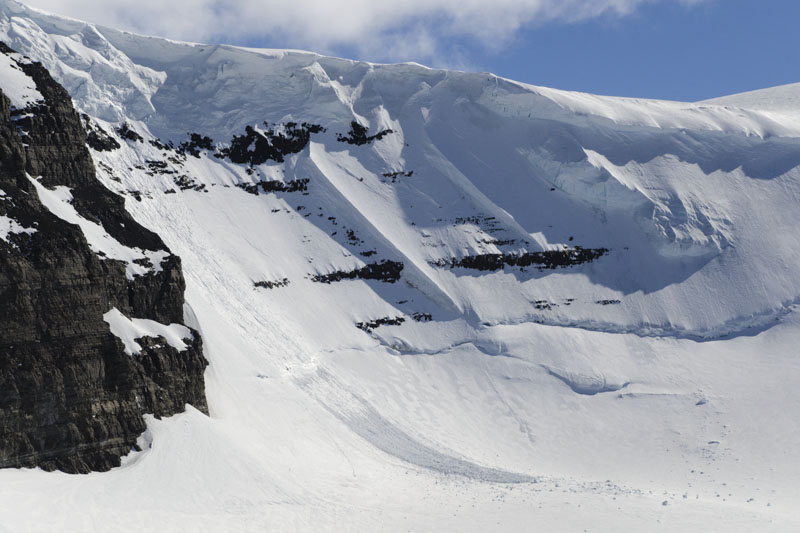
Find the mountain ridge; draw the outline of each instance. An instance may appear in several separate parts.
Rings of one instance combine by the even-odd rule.
[[[3,139],[0,181],[2,218],[11,222],[9,232],[0,235],[0,286],[2,293],[0,340],[0,378],[4,392],[0,405],[0,467],[34,467],[84,473],[117,467],[145,429],[143,414],[173,415],[189,401],[205,411],[202,372],[205,366],[200,337],[186,329],[189,344],[169,348],[157,342],[163,332],[149,336],[146,350],[139,346],[140,358],[126,357],[101,316],[109,309],[166,324],[183,321],[183,280],[179,258],[171,254],[159,237],[136,223],[125,210],[123,200],[97,182],[81,119],[73,109],[70,96],[39,63],[29,61],[1,43],[3,78],[16,71],[28,79],[25,91],[16,93],[12,104],[0,87]]]
[[[471,529],[522,529],[534,522],[553,529],[698,529],[700,524],[794,529],[798,467],[785,452],[800,441],[795,386],[800,243],[794,230],[800,222],[800,123],[790,114],[712,105],[601,97],[528,86],[486,74],[441,71],[413,65],[375,65],[302,53],[253,51],[141,37],[38,14],[7,1],[0,11],[0,36],[49,68],[70,94],[92,140],[89,149],[101,183],[124,198],[126,211],[180,257],[186,281],[187,323],[203,337],[209,417],[193,409],[165,421],[149,420],[139,448],[108,474],[89,476],[79,490],[67,477],[0,471],[0,497],[29,506],[57,490],[70,493],[59,509],[72,519],[85,510],[81,497],[105,503],[108,523],[122,529],[203,514],[190,523],[213,530],[238,525],[243,529],[427,529],[439,523]],[[108,314],[107,324],[122,345],[134,348],[139,323]],[[220,487],[208,495],[196,487]]]

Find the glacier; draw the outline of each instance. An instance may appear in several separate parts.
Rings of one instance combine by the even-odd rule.
[[[126,207],[139,223],[158,234],[182,261],[187,284],[185,322],[204,338],[209,417],[194,409],[161,421],[151,417],[140,447],[111,472],[78,476],[29,470],[0,470],[0,530],[473,530],[795,531],[800,528],[798,382],[800,275],[800,86],[690,103],[595,96],[527,85],[488,74],[431,69],[417,64],[380,65],[301,52],[179,42],[140,36],[44,13],[11,0],[0,0],[0,40],[45,67],[68,90],[90,129],[115,143],[93,147],[92,155],[103,185],[126,198]]]

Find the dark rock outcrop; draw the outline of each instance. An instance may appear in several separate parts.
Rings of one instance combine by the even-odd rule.
[[[283,278],[278,280],[266,280],[254,282],[254,286],[257,288],[263,288],[270,289],[284,287],[288,286],[291,281],[287,278]]]
[[[273,180],[263,180],[255,183],[247,184],[243,183],[235,185],[251,194],[258,195],[260,190],[266,193],[285,192],[302,192],[308,190],[308,184],[310,180],[307,177],[302,179],[285,181]]]
[[[367,135],[368,131],[366,127],[355,121],[351,121],[351,128],[347,135],[337,134],[337,140],[340,142],[345,142],[354,145],[359,146],[371,143],[375,140],[379,140],[389,134],[393,133],[393,130],[389,129],[382,130],[375,134],[370,136]]]
[[[214,151],[213,141],[210,137],[201,135],[197,133],[190,133],[190,137],[189,141],[184,142],[179,145],[178,151],[182,153],[188,153],[196,158],[200,158],[200,150]]]
[[[385,317],[356,323],[356,327],[368,333],[381,326],[386,325],[400,325],[405,322],[405,318],[399,316],[397,317],[389,317]]]
[[[418,312],[413,312],[412,317],[415,321],[420,322],[429,322],[433,320],[433,319],[432,315],[428,313]]]
[[[98,125],[92,121],[88,115],[84,114],[82,116],[87,133],[87,144],[93,149],[99,152],[106,151],[112,151],[121,148],[121,146],[117,140]]]
[[[320,274],[312,276],[311,281],[329,284],[347,279],[352,279],[375,280],[391,283],[397,282],[400,278],[401,272],[404,267],[403,263],[389,260],[385,260],[380,262],[368,264],[360,268],[348,271],[337,271],[327,274]]]
[[[144,140],[142,136],[134,130],[126,123],[125,123],[116,129],[116,132],[124,139],[129,141],[142,143]]]
[[[469,269],[483,271],[494,271],[502,269],[506,266],[517,267],[534,267],[540,270],[551,270],[573,266],[591,262],[607,254],[609,250],[605,248],[588,249],[577,246],[576,247],[562,250],[551,250],[536,252],[467,255],[461,258],[442,259],[430,262],[431,266]]]
[[[413,171],[396,171],[394,172],[388,172],[382,173],[383,177],[391,179],[391,183],[396,183],[399,177],[412,177],[414,173]]]
[[[168,251],[160,237],[138,224],[124,209],[124,200],[98,183],[87,145],[87,134],[67,92],[37,63],[19,61],[20,68],[34,81],[44,100],[18,114],[0,89],[0,214],[35,232],[8,233],[5,239],[0,234],[0,467],[39,467],[77,473],[108,469],[120,464],[120,458],[131,450],[145,427],[143,413],[167,416],[182,411],[187,403],[206,411],[203,375],[206,366],[199,334],[193,331],[186,350],[178,351],[160,337],[137,339],[143,350],[128,356],[120,339],[113,335],[102,316],[114,307],[128,317],[145,318],[166,324],[183,322],[184,284],[179,257],[169,254],[159,267],[129,279],[125,264],[93,251],[80,228],[55,216],[40,202],[35,186],[26,175],[38,177],[44,187],[69,186],[74,209],[84,218],[102,226],[108,234],[125,246],[145,251]]]
[[[325,128],[320,125],[306,123],[298,124],[294,122],[272,126],[265,122],[264,125],[267,130],[259,131],[250,126],[245,127],[245,134],[240,136],[234,136],[229,147],[222,148],[214,156],[222,159],[226,158],[237,164],[247,164],[251,166],[261,165],[267,161],[284,162],[284,156],[301,152],[309,143],[311,135],[324,132]]]

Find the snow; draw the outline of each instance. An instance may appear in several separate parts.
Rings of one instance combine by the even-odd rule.
[[[72,195],[69,188],[64,186],[58,186],[51,190],[29,176],[29,180],[33,183],[42,204],[52,213],[61,219],[69,223],[78,225],[93,252],[104,258],[118,260],[124,262],[126,266],[126,274],[128,279],[154,272],[162,272],[161,264],[170,254],[166,250],[152,251],[126,247],[110,236],[102,226],[79,215],[72,205]],[[144,266],[136,261],[148,260],[151,266]]]
[[[125,348],[125,354],[134,355],[140,353],[142,348],[135,340],[144,337],[163,337],[169,345],[179,351],[188,349],[184,339],[193,339],[191,332],[188,328],[179,324],[164,325],[152,320],[133,318],[128,318],[115,308],[113,308],[103,315],[103,319],[108,323],[112,333],[121,340]]]
[[[787,116],[796,121],[800,118],[800,83],[786,85],[743,93],[712,99],[704,103],[721,106],[728,108],[750,109],[757,110],[768,115],[777,116]]]
[[[19,54],[7,54],[0,53],[0,76],[3,80],[3,94],[8,97],[13,108],[18,109],[23,109],[42,100],[43,98],[36,88],[35,82],[24,73],[19,65],[26,60]]]
[[[10,242],[8,237],[12,234],[17,234],[24,233],[30,235],[36,232],[36,228],[26,228],[19,224],[19,222],[5,215],[0,215],[0,237],[3,241]],[[0,193],[0,199],[4,196]]]
[[[149,420],[142,448],[112,472],[78,477],[32,471],[0,471],[1,522],[16,530],[132,529],[257,530],[528,530],[533,523],[543,530],[797,531],[800,526],[800,466],[790,452],[800,445],[798,362],[800,283],[800,125],[790,93],[775,93],[772,108],[748,104],[662,102],[594,96],[530,86],[488,75],[429,69],[416,65],[376,65],[293,51],[258,51],[147,38],[51,16],[0,0],[0,36],[14,48],[44,63],[72,94],[77,107],[110,133],[124,120],[146,137],[181,142],[196,131],[223,145],[247,126],[306,121],[327,127],[301,152],[251,170],[205,153],[168,166],[208,191],[178,190],[169,175],[147,175],[147,161],[167,159],[154,145],[122,141],[120,151],[93,152],[103,184],[122,195],[142,194],[125,205],[139,222],[158,233],[181,259],[186,279],[187,323],[203,337],[210,418],[192,409],[169,420]],[[467,254],[552,250],[575,245],[610,249],[591,264],[551,271],[507,269],[490,272],[435,267],[431,262]],[[49,190],[33,181],[48,210],[81,228],[95,251],[128,262],[150,252],[126,249],[73,210],[68,189]],[[404,263],[397,284],[358,280],[326,284],[312,282],[312,275],[356,268],[386,258]],[[144,324],[112,310],[106,316],[114,333],[135,354],[136,339],[174,326]],[[264,180],[310,179],[307,192],[250,195],[235,186]],[[335,140],[353,122],[396,132],[368,145],[352,146]],[[356,322],[403,316],[403,324],[361,331]],[[290,284],[265,290],[254,283],[286,279]],[[46,504],[57,518],[45,521],[37,511]],[[432,321],[416,322],[413,313],[429,313]],[[411,171],[393,181],[384,174]]]

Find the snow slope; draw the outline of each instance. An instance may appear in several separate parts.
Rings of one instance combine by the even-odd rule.
[[[800,527],[797,407],[800,276],[800,120],[791,99],[776,92],[776,107],[750,106],[751,99],[695,104],[602,97],[529,86],[487,74],[433,70],[415,64],[377,65],[296,52],[181,43],[133,35],[39,12],[9,0],[0,0],[0,40],[46,66],[96,127],[122,148],[93,152],[100,177],[109,188],[126,196],[126,208],[182,258],[187,287],[186,323],[201,332],[210,364],[206,377],[210,419],[195,411],[150,424],[142,448],[114,472],[78,477],[30,471],[0,471],[0,523],[12,530],[424,530],[444,528],[462,530],[795,530]],[[291,123],[319,125],[298,151],[249,165],[223,155],[249,127],[261,137],[290,135]],[[557,268],[507,265],[490,271],[469,267],[476,258],[562,257],[576,246],[597,252],[588,260]],[[362,268],[402,263],[397,282],[363,279]],[[167,147],[189,141],[191,132],[211,139],[210,144],[178,152]],[[380,138],[354,144],[353,120]],[[56,521],[43,521],[37,510],[48,504]],[[59,191],[38,191],[59,206]],[[126,338],[135,346],[135,333],[124,324]]]
[[[42,99],[42,95],[39,93],[31,79],[23,72],[19,66],[19,62],[25,59],[19,54],[3,55],[0,59],[0,70],[3,80],[3,88],[4,92],[9,99],[13,107],[20,110],[34,104]]]
[[[706,102],[710,104],[759,110],[760,112],[773,113],[784,116],[788,115],[796,121],[800,116],[800,83],[785,85],[712,99]]]

